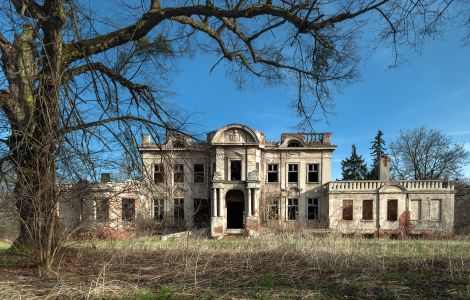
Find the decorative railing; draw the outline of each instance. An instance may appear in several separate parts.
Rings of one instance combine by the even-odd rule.
[[[454,184],[450,182],[446,181],[438,180],[426,180],[394,181],[380,181],[364,180],[362,181],[336,181],[327,183],[327,189],[330,191],[342,191],[349,190],[347,191],[362,190],[376,190],[385,185],[395,184],[400,185],[409,190],[428,190],[432,189],[437,190],[454,190]]]

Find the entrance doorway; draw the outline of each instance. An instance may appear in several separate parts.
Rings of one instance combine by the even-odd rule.
[[[242,229],[243,227],[244,210],[245,208],[244,195],[243,191],[237,190],[229,190],[226,195],[227,220],[227,229]]]

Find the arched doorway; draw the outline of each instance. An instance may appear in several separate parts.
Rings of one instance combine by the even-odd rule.
[[[243,191],[239,190],[229,190],[226,195],[227,220],[227,229],[239,229],[243,228],[243,223],[245,204],[245,199]]]

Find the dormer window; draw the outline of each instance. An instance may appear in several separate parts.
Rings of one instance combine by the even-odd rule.
[[[184,148],[185,146],[185,144],[183,140],[178,139],[178,140],[173,141],[173,148]]]
[[[288,147],[303,147],[301,143],[299,141],[293,140],[294,141],[290,141],[287,146]]]

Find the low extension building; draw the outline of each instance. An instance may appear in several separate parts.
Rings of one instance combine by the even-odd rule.
[[[164,144],[153,143],[148,136],[144,136],[140,149],[144,169],[143,180],[139,182],[139,194],[135,198],[133,223],[140,224],[188,228],[197,226],[210,227],[210,235],[217,236],[233,233],[256,235],[262,227],[285,229],[295,229],[300,228],[349,234],[380,235],[420,234],[441,235],[451,235],[453,230],[454,210],[454,188],[452,183],[441,181],[389,181],[389,162],[387,156],[381,160],[380,181],[331,181],[331,158],[336,146],[331,143],[331,133],[281,133],[281,139],[275,142],[267,141],[263,133],[240,124],[231,124],[208,134],[206,142],[195,141],[182,135],[168,135]],[[124,212],[124,205],[129,206],[130,195],[126,194],[117,210]],[[124,219],[124,213],[117,215],[117,227]],[[95,209],[96,222],[98,216]]]

